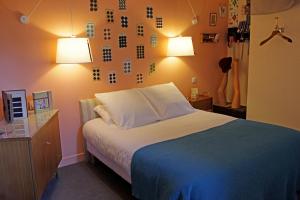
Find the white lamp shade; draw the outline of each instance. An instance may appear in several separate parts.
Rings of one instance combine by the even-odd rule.
[[[193,46],[192,37],[177,37],[173,38],[169,38],[168,45],[168,49],[167,56],[173,56],[171,57],[180,56],[194,56],[194,50]]]
[[[88,38],[75,38],[71,37],[73,38],[62,38],[58,39],[57,43],[57,47],[56,62],[60,64],[72,64],[87,63],[91,63],[92,61],[92,57]]]

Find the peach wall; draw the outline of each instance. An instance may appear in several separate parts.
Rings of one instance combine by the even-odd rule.
[[[204,0],[191,0],[196,12],[199,16],[199,24],[195,26],[191,25],[192,14],[185,0],[152,1],[140,0],[127,0],[127,11],[118,11],[117,1],[112,2],[108,0],[99,1],[99,11],[94,13],[89,12],[89,0],[73,0],[72,4],[74,19],[74,34],[85,37],[85,26],[87,22],[96,22],[96,38],[90,39],[95,63],[84,65],[59,65],[55,64],[56,39],[61,36],[70,36],[69,0],[44,0],[32,17],[29,25],[21,25],[18,20],[20,13],[28,13],[36,1],[32,0],[1,0],[0,5],[0,20],[1,24],[0,39],[0,90],[25,88],[30,95],[33,91],[48,90],[53,92],[54,106],[60,110],[60,124],[63,153],[64,159],[75,157],[83,152],[82,137],[80,131],[79,99],[94,97],[94,93],[133,87],[141,87],[153,84],[173,81],[185,95],[189,96],[192,85],[191,80],[193,76],[198,78],[197,86],[202,92],[207,91],[214,97],[221,73],[217,65],[219,59],[227,54],[225,38],[225,33],[227,25],[227,18],[219,18],[216,27],[208,27],[208,20],[209,12],[217,12],[219,4],[226,4],[225,0],[208,1]],[[165,58],[167,37],[179,35],[187,36],[193,36],[194,45],[196,56],[180,58]],[[217,44],[200,44],[200,36],[201,32],[221,32],[222,40]],[[160,30],[155,29],[155,20],[148,20],[145,16],[146,5],[153,5],[155,16],[162,16],[164,20],[164,28]],[[102,63],[101,48],[108,44],[113,46],[113,61],[109,63]],[[132,58],[133,70],[132,75],[122,75],[122,63],[125,58]],[[135,46],[139,44],[145,44],[147,57],[143,60],[136,60]],[[112,25],[106,24],[104,12],[105,8],[114,9],[116,22]],[[124,31],[128,37],[128,49],[119,49],[117,36]],[[108,85],[107,74],[111,71],[116,71],[118,75],[118,85]],[[137,23],[144,23],[145,29],[145,38],[137,38],[135,28]],[[102,73],[100,81],[93,82],[91,72],[93,67],[100,67]],[[104,27],[111,27],[113,40],[107,42],[103,40],[103,31]],[[157,48],[150,48],[150,35],[156,32],[159,37],[159,44]],[[119,18],[121,14],[129,17],[129,28],[124,30],[120,26]],[[154,61],[158,65],[154,75],[148,76],[148,66]],[[144,83],[136,85],[135,73],[144,73]]]

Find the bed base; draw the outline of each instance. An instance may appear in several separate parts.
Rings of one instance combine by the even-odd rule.
[[[94,158],[92,157],[96,157],[96,158],[107,166],[120,176],[129,183],[131,184],[131,177],[127,174],[125,170],[119,166],[112,160],[106,157],[100,152],[91,144],[88,142],[86,142],[86,149],[88,152],[90,154],[88,159],[93,163],[94,162]]]

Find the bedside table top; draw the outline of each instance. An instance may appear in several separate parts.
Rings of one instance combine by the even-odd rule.
[[[1,134],[0,135],[0,141],[2,140],[15,139],[29,139],[34,136],[34,134],[38,132],[52,117],[58,113],[58,110],[54,109],[53,110],[45,111],[37,113],[33,113],[33,112],[29,113],[29,114],[28,118],[20,119],[15,119],[12,123],[8,123],[4,120],[0,122],[0,131],[4,130],[5,132]]]
[[[189,100],[188,98],[189,102],[194,102],[206,100],[211,99],[213,98],[209,96],[199,95],[198,97],[193,99],[189,98]]]
[[[212,111],[212,108],[213,98],[209,96],[198,96],[198,97],[194,99],[190,99],[189,102],[195,109],[203,110],[208,111]]]

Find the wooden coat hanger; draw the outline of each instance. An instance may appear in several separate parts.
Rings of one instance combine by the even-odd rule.
[[[273,37],[278,36],[279,36],[288,42],[291,43],[293,42],[291,38],[284,35],[283,36],[284,28],[285,27],[279,27],[278,23],[279,17],[274,18],[276,19],[276,24],[275,28],[269,37],[261,42],[260,45],[261,46],[270,41]]]

